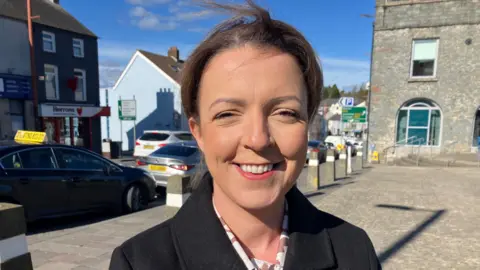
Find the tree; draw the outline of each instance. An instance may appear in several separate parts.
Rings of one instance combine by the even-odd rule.
[[[329,98],[340,98],[341,96],[340,90],[339,89],[335,83],[331,88],[331,92],[330,93]]]
[[[322,99],[328,99],[330,96],[331,89],[330,86],[324,86],[324,88],[322,94]]]

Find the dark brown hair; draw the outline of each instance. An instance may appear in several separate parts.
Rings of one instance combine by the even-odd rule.
[[[211,1],[203,2],[203,6],[209,7],[233,13],[234,17],[217,25],[192,53],[187,60],[182,71],[181,88],[182,105],[187,118],[198,116],[198,98],[199,86],[204,69],[211,58],[223,50],[249,44],[265,47],[272,47],[295,57],[303,73],[305,84],[307,88],[308,107],[309,121],[315,116],[322,95],[323,83],[323,74],[316,55],[313,48],[301,33],[293,27],[282,21],[272,19],[268,11],[259,6],[252,0],[246,0],[247,5],[219,4]]]

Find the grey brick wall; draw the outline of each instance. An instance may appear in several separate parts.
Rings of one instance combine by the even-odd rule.
[[[404,103],[414,98],[424,97],[433,101],[442,109],[442,117],[441,146],[457,140],[457,150],[470,151],[472,145],[474,120],[475,113],[480,103],[480,1],[472,0],[441,1],[437,3],[392,6],[385,8],[378,5],[381,0],[377,0],[377,16],[382,15],[385,23],[378,24],[375,33],[375,41],[372,80],[371,141],[376,144],[376,150],[380,151],[395,142],[396,119],[398,110]],[[419,38],[439,38],[439,50],[436,79],[422,81],[409,79],[411,59],[412,40]],[[452,23],[456,21],[457,25],[447,26],[431,26],[435,23],[442,25],[447,20]],[[385,25],[392,28],[414,24],[416,28],[386,29]],[[464,41],[470,37],[473,41],[471,45],[466,45]],[[417,6],[422,10],[420,15],[416,10]],[[477,20],[477,24],[469,24]],[[428,19],[426,14],[432,15]],[[420,27],[424,23],[427,27]]]

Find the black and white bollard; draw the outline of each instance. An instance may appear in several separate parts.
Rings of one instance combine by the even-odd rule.
[[[359,147],[357,151],[357,154],[355,160],[355,167],[358,171],[359,170],[363,169],[363,147]]]
[[[319,171],[319,167],[318,152],[310,152],[309,156],[308,169],[308,181],[307,185],[310,190],[317,190],[320,186]]]
[[[346,178],[347,176],[346,172],[347,168],[347,154],[345,149],[342,149],[340,153],[339,158],[335,163],[336,165],[335,171],[336,175],[335,176],[335,180],[338,180]]]
[[[352,169],[352,150],[351,146],[348,146],[347,149],[347,175],[351,175],[353,170]]]
[[[28,248],[26,237],[26,225],[24,215],[23,207],[19,205],[4,203],[0,203],[0,270],[32,270],[33,268],[31,257]]]
[[[167,210],[170,215],[175,215],[178,210],[182,207],[191,194],[191,189],[190,185],[191,177],[189,176],[184,176],[176,175],[168,178],[167,189],[166,202]]]
[[[335,154],[334,150],[328,149],[327,151],[325,164],[324,163],[320,165],[321,185],[324,186],[328,185],[333,183],[335,179]]]

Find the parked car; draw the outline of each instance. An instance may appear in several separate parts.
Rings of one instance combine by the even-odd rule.
[[[30,221],[41,218],[61,216],[96,211],[113,210],[117,212],[134,212],[142,209],[155,199],[155,182],[152,176],[143,170],[121,166],[93,152],[80,147],[42,144],[43,145],[16,145],[0,147],[0,201],[20,204],[24,207],[26,219]]]
[[[170,131],[152,130],[148,130],[143,132],[145,133],[137,139],[135,143],[134,153],[133,156],[138,157],[147,156],[158,149],[168,144],[173,143],[185,141],[194,141],[194,137],[191,133],[184,131]]]
[[[316,152],[318,153],[318,157],[319,163],[321,163],[325,162],[326,158],[326,154],[327,148],[323,142],[315,140],[310,140],[312,141],[308,141],[308,146],[306,156],[306,161],[308,164],[310,153],[312,152]]]
[[[335,145],[335,147],[342,146],[344,146],[346,141],[343,136],[330,135],[325,138],[325,142],[331,143]]]
[[[193,176],[197,169],[201,157],[201,153],[195,141],[191,142],[172,143],[155,151],[146,157],[140,157],[137,161],[137,167],[147,171],[152,174],[156,182],[157,187],[166,187],[170,176],[176,175],[189,176]],[[161,189],[157,189],[157,192],[161,193],[165,192]]]

